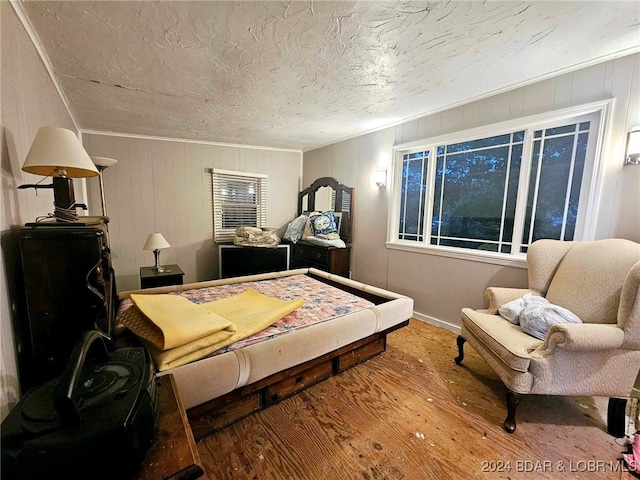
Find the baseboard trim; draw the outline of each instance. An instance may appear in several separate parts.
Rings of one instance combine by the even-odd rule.
[[[423,314],[413,311],[413,317],[419,320],[432,325],[440,327],[457,334],[461,334],[461,327],[439,319]]]

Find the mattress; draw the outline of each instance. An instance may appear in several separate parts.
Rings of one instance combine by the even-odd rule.
[[[274,338],[281,335],[316,324],[324,322],[374,306],[372,302],[301,273],[284,277],[190,289],[171,293],[186,298],[192,302],[197,304],[220,300],[240,294],[250,289],[269,297],[287,301],[297,298],[301,298],[305,301],[302,306],[269,327],[251,336],[223,348],[211,355],[216,355]],[[118,314],[118,318],[134,304],[130,299],[126,299],[121,302]]]
[[[305,311],[294,312],[298,318],[285,319],[272,327],[270,332],[263,331],[216,354],[193,362],[163,371],[158,375],[173,374],[186,409],[206,402],[284,370],[308,361],[381,331],[388,329],[410,318],[413,313],[413,300],[405,296],[311,268],[297,270],[142,290],[137,293],[176,293],[195,301],[207,302],[253,288],[267,295],[285,296],[293,292],[277,293],[270,289],[273,285],[300,284],[302,289],[316,282],[312,277],[331,283],[334,287],[325,284],[324,295],[317,293],[305,293],[314,312],[312,320],[302,318]],[[129,292],[124,292],[119,296],[123,301],[121,308],[127,307]],[[367,295],[374,295],[380,300],[376,303],[366,300]],[[338,297],[347,302],[332,302]]]

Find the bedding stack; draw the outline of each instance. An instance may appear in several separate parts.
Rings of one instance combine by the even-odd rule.
[[[157,370],[161,371],[197,360],[263,330],[303,305],[304,301],[300,298],[287,301],[268,297],[253,290],[249,290],[225,299],[198,304],[178,295],[161,294],[157,295],[131,294],[132,306],[123,312],[120,318],[121,323],[134,333],[149,350],[154,360]]]
[[[299,216],[291,222],[289,224],[283,238],[296,244],[299,240],[304,240],[316,245],[325,247],[346,248],[346,244],[340,237],[340,227],[341,213],[337,213],[332,211],[324,212],[311,212]]]

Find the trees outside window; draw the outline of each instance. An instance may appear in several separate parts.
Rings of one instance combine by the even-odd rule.
[[[541,238],[568,240],[583,239],[590,184],[595,177],[597,145],[601,142],[602,131],[600,119],[602,112],[598,110],[587,113],[516,126],[510,129],[503,126],[485,129],[489,134],[481,136],[469,136],[463,132],[458,137],[446,142],[433,141],[410,149],[399,149],[396,159],[398,175],[393,227],[390,237],[392,243],[486,251],[519,256],[525,253],[532,242]]]

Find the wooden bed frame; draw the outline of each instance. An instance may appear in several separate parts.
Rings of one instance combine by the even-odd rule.
[[[242,387],[227,394],[187,410],[187,414],[194,436],[198,440],[247,416],[277,403],[316,384],[369,359],[386,350],[386,338],[388,333],[408,325],[409,319],[395,326],[307,362],[277,373],[255,383]]]
[[[387,334],[408,325],[411,310],[405,306],[402,315],[395,315],[393,322],[372,334],[357,339],[347,344],[342,343],[338,348],[249,383],[245,384],[211,399],[187,408],[187,415],[195,438],[200,439],[217,431],[247,416],[277,403],[318,383],[386,351]],[[303,269],[299,271],[314,279],[336,287],[372,302],[375,309],[385,303],[394,301],[395,297],[381,296],[387,294],[408,298],[366,285],[367,289],[363,289],[364,284],[344,279],[312,269]],[[267,274],[255,276],[208,282],[210,287],[223,283],[239,283],[248,279],[260,279],[279,274]],[[164,293],[189,289],[197,284],[183,286],[165,287],[140,291],[146,293]],[[177,375],[175,369],[169,369],[159,374],[173,373]],[[191,388],[198,387],[195,379],[190,381]],[[119,297],[124,298],[133,292],[123,292]],[[287,275],[296,274],[295,270],[281,273]]]
[[[365,361],[385,351],[387,335],[392,332],[409,324],[409,318],[403,322],[309,361],[272,375],[252,384],[247,385],[222,396],[188,409],[187,414],[196,441],[247,416],[277,403],[316,384]],[[343,285],[320,276],[309,274],[310,277],[367,299],[377,305],[388,301],[387,299]]]

